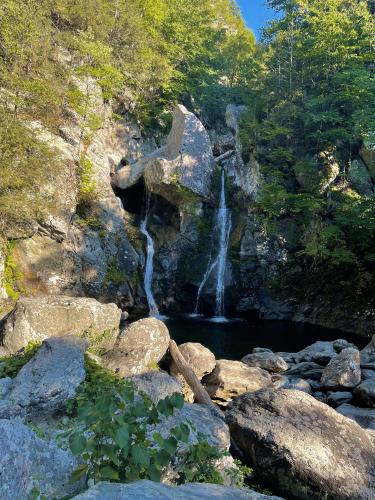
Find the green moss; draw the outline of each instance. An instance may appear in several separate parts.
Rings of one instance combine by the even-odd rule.
[[[118,258],[116,256],[109,258],[107,265],[106,275],[105,280],[107,283],[116,284],[118,285],[124,283],[125,280],[126,282],[127,276],[120,269],[119,267]]]
[[[9,377],[14,378],[25,364],[29,362],[31,358],[35,355],[41,344],[40,342],[29,342],[27,346],[21,351],[17,354],[0,358],[0,378],[5,377]]]
[[[98,200],[98,195],[96,182],[93,177],[94,173],[94,163],[83,155],[82,154],[79,164],[77,172],[78,172],[78,200],[79,204],[88,205],[94,201]]]
[[[6,246],[5,257],[4,280],[3,285],[8,296],[12,301],[17,301],[21,293],[23,293],[25,290],[23,283],[23,276],[22,272],[18,269],[18,265],[15,256],[15,242],[8,242]]]
[[[104,354],[107,350],[106,346],[107,342],[112,340],[115,333],[113,329],[111,330],[97,331],[90,329],[83,332],[80,336],[88,342],[89,346],[88,351],[94,354],[99,356]]]
[[[104,235],[106,234],[105,230],[101,221],[97,216],[93,215],[88,215],[83,217],[82,217],[77,220],[77,224],[81,226],[82,227],[87,227],[94,230],[99,231],[99,233],[104,230]],[[101,238],[100,234],[99,235]]]

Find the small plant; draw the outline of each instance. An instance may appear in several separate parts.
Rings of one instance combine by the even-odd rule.
[[[104,354],[108,349],[106,347],[107,341],[111,341],[116,333],[112,330],[96,331],[92,329],[84,331],[81,336],[84,339],[88,341],[89,347],[88,351],[94,354],[99,356]]]
[[[97,200],[98,196],[96,182],[93,177],[94,173],[94,166],[91,160],[82,155],[79,162],[78,171],[78,195],[79,203],[83,205],[88,205],[93,201]]]
[[[0,378],[7,377],[14,378],[25,364],[29,362],[34,355],[35,355],[41,344],[40,342],[29,342],[27,346],[23,349],[14,355],[0,358]]]
[[[205,441],[201,441],[195,445],[187,447],[191,427],[185,422],[170,430],[171,434],[166,438],[156,432],[150,437],[150,426],[159,423],[162,417],[171,416],[175,409],[181,409],[184,403],[183,396],[177,392],[154,404],[145,393],[136,394],[130,381],[119,380],[115,375],[100,367],[93,360],[86,360],[87,380],[80,386],[76,399],[70,403],[67,409],[76,424],[72,430],[68,431],[70,448],[73,453],[83,459],[85,463],[74,472],[72,480],[77,480],[86,475],[95,482],[105,480],[117,482],[124,482],[142,479],[160,481],[163,468],[173,463],[179,445],[184,443],[186,450],[177,468],[178,481],[183,482],[190,480],[198,481],[223,482],[219,472],[215,470],[212,461],[224,455]]]
[[[107,283],[111,283],[119,285],[120,284],[124,283],[127,277],[119,268],[119,265],[117,257],[113,256],[115,257],[111,257],[108,261],[106,274],[106,278],[105,279]]]
[[[21,293],[24,292],[24,288],[22,284],[23,276],[18,267],[17,262],[14,256],[15,246],[14,242],[8,242],[6,246],[5,256],[4,280],[3,284],[8,297],[15,302],[17,301]]]

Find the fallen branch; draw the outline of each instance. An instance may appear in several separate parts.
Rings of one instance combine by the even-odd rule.
[[[214,411],[216,415],[223,419],[225,418],[223,412],[214,404],[209,395],[201,383],[193,370],[187,363],[185,359],[179,349],[174,340],[170,340],[169,345],[170,353],[173,360],[176,365],[178,370],[184,378],[194,394],[195,398],[198,403],[206,404]]]

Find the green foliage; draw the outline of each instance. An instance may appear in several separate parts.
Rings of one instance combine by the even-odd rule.
[[[27,364],[36,353],[39,348],[41,344],[40,342],[29,342],[27,346],[19,352],[17,354],[0,358],[0,378],[5,377],[9,377],[14,378],[25,364]]]
[[[12,299],[14,302],[17,301],[21,293],[24,292],[23,281],[23,276],[18,267],[18,265],[14,254],[15,250],[15,246],[14,242],[9,241],[6,246],[5,253],[4,280],[3,285],[7,294],[8,298]]]
[[[96,183],[95,179],[93,178],[94,172],[94,166],[91,160],[82,155],[79,164],[77,171],[78,173],[78,200],[80,205],[88,206],[94,201],[98,200],[98,195]]]
[[[104,354],[108,348],[105,341],[113,339],[115,334],[113,330],[95,331],[94,329],[90,329],[84,331],[81,336],[84,339],[88,342],[89,346],[88,351],[95,355],[99,356]]]
[[[105,281],[108,283],[117,284],[117,285],[121,284],[125,282],[127,278],[126,274],[119,268],[119,262],[117,256],[113,256],[108,260],[106,272],[106,276]]]
[[[101,480],[118,481],[131,481],[139,479],[149,479],[159,482],[163,468],[171,463],[176,454],[179,444],[187,444],[190,432],[189,425],[184,423],[171,430],[171,435],[166,438],[155,432],[150,441],[147,431],[148,426],[159,422],[161,418],[172,415],[175,409],[183,406],[184,402],[181,394],[176,393],[162,400],[156,405],[144,394],[135,394],[132,384],[128,381],[120,380],[90,360],[86,360],[87,378],[78,391],[76,399],[69,404],[68,410],[75,419],[75,426],[69,433],[69,444],[72,452],[83,459],[85,463],[77,469],[73,475],[73,481],[85,475],[97,482]],[[198,460],[193,466],[196,470],[194,480],[221,480],[209,466],[204,464],[205,460],[209,462],[222,455],[203,441],[193,447],[188,448],[187,459],[192,466],[192,460]],[[184,461],[180,474],[181,481],[187,480]]]

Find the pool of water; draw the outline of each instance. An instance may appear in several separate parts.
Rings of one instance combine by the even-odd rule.
[[[369,340],[360,336],[317,326],[286,321],[263,321],[229,320],[225,322],[216,322],[206,318],[177,317],[164,319],[169,329],[171,337],[179,344],[186,342],[199,342],[211,350],[218,359],[222,358],[227,359],[238,360],[251,351],[253,347],[265,347],[277,351],[296,352],[319,340],[334,340],[342,337],[353,343],[359,348],[363,348]]]

